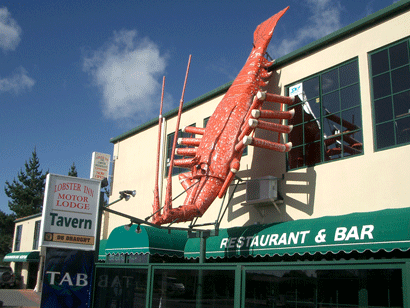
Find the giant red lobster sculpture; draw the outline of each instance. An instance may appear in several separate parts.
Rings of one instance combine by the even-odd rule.
[[[282,144],[248,136],[257,128],[264,129],[281,133],[289,133],[293,127],[266,121],[258,120],[256,118],[289,119],[293,117],[294,111],[282,111],[260,110],[264,101],[275,102],[282,104],[292,104],[294,99],[260,91],[268,83],[263,80],[269,78],[271,74],[267,70],[273,63],[266,60],[264,56],[278,20],[282,17],[288,8],[287,7],[258,26],[254,33],[253,48],[244,66],[217,107],[207,124],[206,128],[186,127],[183,131],[202,136],[202,138],[182,138],[177,141],[182,145],[196,146],[196,148],[177,148],[175,154],[191,158],[173,160],[173,154],[171,160],[171,165],[188,168],[191,170],[178,176],[187,194],[184,204],[177,208],[172,208],[171,184],[171,176],[168,177],[168,183],[163,212],[160,208],[157,183],[153,208],[153,223],[160,225],[167,223],[189,221],[196,217],[201,217],[218,195],[220,199],[224,195],[240,166],[240,161],[244,148],[248,145],[259,147],[281,152],[286,152],[291,149],[292,143]]]

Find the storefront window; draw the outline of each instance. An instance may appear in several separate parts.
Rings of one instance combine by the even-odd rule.
[[[403,307],[402,274],[401,269],[370,269],[320,270],[296,270],[246,271],[246,284],[245,307],[316,307]]]
[[[372,96],[374,113],[375,137],[375,146],[377,150],[410,143],[410,60],[409,41],[405,40],[396,44],[370,54],[372,90]]]
[[[134,307],[132,308],[146,307],[147,270],[148,269],[112,268],[97,268],[96,271],[94,297],[94,302],[93,307],[97,308],[100,307]]]
[[[289,92],[295,87],[302,89],[302,93],[298,96],[302,98],[301,103],[288,107],[295,110],[295,115],[288,123],[295,126],[289,136],[289,141],[293,143],[293,148],[288,154],[288,168],[293,169],[312,165],[326,161],[334,160],[363,153],[363,141],[361,123],[361,105],[358,68],[358,61],[354,60],[296,83],[287,88]]]
[[[164,270],[157,269],[154,273],[154,281],[152,303],[152,307],[159,307],[163,308],[170,307],[174,308],[179,307],[189,308],[190,307],[234,307],[235,273],[233,270]]]

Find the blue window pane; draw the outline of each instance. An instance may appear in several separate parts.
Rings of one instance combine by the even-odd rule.
[[[307,98],[310,99],[314,98],[319,96],[319,77],[316,77],[312,78],[303,82],[303,91],[304,91]]]
[[[341,132],[341,128],[340,113],[338,113],[324,118],[323,123],[323,128],[326,136],[330,136],[333,135],[338,134]]]
[[[340,87],[344,87],[353,83],[359,82],[358,77],[358,66],[356,61],[354,61],[343,66],[339,68],[340,80]]]
[[[390,96],[383,99],[378,100],[374,102],[375,114],[375,119],[376,123],[379,123],[387,121],[392,119],[393,115],[393,113],[391,97]]]
[[[407,117],[397,120],[396,125],[396,129],[397,143],[400,144],[410,142],[410,117]]]
[[[323,95],[322,100],[323,109],[324,115],[328,113],[334,113],[340,111],[339,91],[338,91],[325,95]]]
[[[394,107],[394,111],[395,117],[400,117],[408,115],[410,112],[410,91],[407,91],[393,96]]]
[[[338,73],[338,69],[334,69],[334,70],[328,72],[322,75],[322,83],[321,85],[323,94],[328,93],[335,90],[340,87],[339,86]]]
[[[410,89],[410,71],[409,66],[407,66],[394,70],[391,74],[392,78],[393,92],[394,93],[400,92],[405,90]]]
[[[391,69],[395,69],[396,68],[404,65],[408,63],[409,63],[409,56],[408,45],[407,41],[392,47],[389,49],[390,55],[390,59]]]
[[[394,134],[394,123],[392,122],[386,122],[388,123],[381,124],[376,126],[377,144],[377,149],[380,149],[395,145]]]
[[[391,93],[390,76],[388,72],[384,74],[373,78],[373,99],[377,99],[390,95]]]
[[[360,85],[357,84],[344,88],[340,90],[341,104],[341,109],[345,109],[356,106],[360,104],[360,95],[359,86]]]
[[[372,55],[371,57],[372,73],[373,76],[385,72],[389,70],[388,52],[387,48],[386,50],[381,51]]]
[[[309,100],[308,103],[310,109],[307,109],[311,111],[310,114],[311,114],[313,118],[320,118],[320,101],[317,99],[311,99],[313,100]]]
[[[361,111],[360,107],[356,107],[342,112],[342,117],[343,123],[342,121],[343,130],[349,130],[351,131],[355,129],[359,129],[361,126]]]

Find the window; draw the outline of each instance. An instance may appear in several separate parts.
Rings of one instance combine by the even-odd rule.
[[[35,226],[33,242],[33,250],[37,250],[38,248],[39,243],[39,239],[40,231],[41,222],[40,220],[35,222]]]
[[[339,66],[320,73],[302,81],[287,87],[288,93],[290,88],[301,85],[303,101],[290,107],[295,109],[295,116],[288,122],[295,126],[288,136],[294,147],[288,154],[288,168],[292,169],[361,154],[363,150],[363,142],[361,122],[361,105],[358,66],[358,61],[355,59]]]
[[[188,308],[203,307],[226,307],[224,308],[234,307],[235,281],[235,270],[216,270],[208,269],[204,270],[190,269],[156,269],[154,272],[152,298],[152,307],[184,307]]]
[[[408,39],[374,52],[370,54],[372,94],[372,99],[374,115],[375,139],[375,149],[379,150],[399,145],[410,143],[410,76],[409,53],[409,41]]]
[[[14,247],[14,251],[18,251],[20,250],[20,246],[22,233],[22,227],[23,227],[22,225],[18,225],[16,229],[15,242]]]
[[[284,270],[258,270],[246,272],[246,284],[245,307],[275,307],[375,307],[403,307],[402,273],[401,269],[351,269],[312,269],[306,270],[302,269]]]
[[[166,175],[165,175],[167,178],[168,174],[169,166],[172,152],[173,142],[175,134],[176,133],[172,133],[167,136],[167,164]],[[186,168],[182,168],[174,166],[172,170],[172,175],[176,175],[188,171]],[[178,132],[178,137],[176,138],[193,138],[196,136],[193,134],[185,133],[180,130]],[[183,157],[181,156],[175,155],[174,159],[182,159]],[[179,145],[177,142],[176,148],[187,147],[183,145]],[[196,126],[195,122],[194,124],[190,125],[191,126]]]
[[[148,274],[147,269],[112,267],[114,268],[96,268],[95,275],[95,287],[94,298],[92,307],[146,307],[147,280]],[[174,304],[175,307],[178,306]]]
[[[203,123],[203,127],[206,128],[208,122],[210,118],[211,117],[206,117],[208,118],[204,118]]]

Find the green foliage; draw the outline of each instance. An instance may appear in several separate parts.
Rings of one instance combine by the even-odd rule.
[[[68,176],[77,177],[78,177],[78,175],[76,167],[74,161],[68,173]]]
[[[12,243],[14,231],[14,225],[15,215],[11,214],[5,214],[4,212],[0,211],[0,260],[2,260],[5,255],[11,252],[12,248]]]
[[[39,213],[42,211],[46,174],[48,174],[39,169],[40,165],[35,148],[30,160],[25,162],[25,171],[20,170],[17,176],[17,181],[15,178],[11,184],[6,180],[5,194],[12,200],[8,202],[9,209],[15,213],[16,218],[20,218]]]

